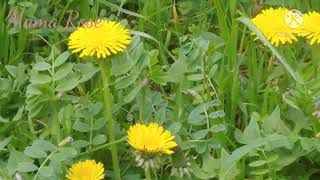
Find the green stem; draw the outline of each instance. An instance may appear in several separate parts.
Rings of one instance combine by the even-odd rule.
[[[29,117],[28,118],[28,123],[31,135],[32,139],[36,139],[36,135],[33,125],[32,119]]]
[[[179,80],[181,81],[178,84],[178,86],[176,90],[176,103],[177,101],[176,108],[176,119],[179,123],[180,122],[182,118],[181,119],[183,110],[183,103],[182,94],[181,90],[182,92],[183,80]]]
[[[70,0],[69,0],[66,5],[64,9],[63,10],[62,15],[61,13],[60,17],[58,21],[58,24],[61,24],[61,22],[64,16],[72,1]]]
[[[98,150],[106,148],[111,146],[115,144],[117,144],[123,142],[127,140],[127,137],[124,137],[120,139],[115,141],[104,144],[92,149],[90,149],[90,150],[79,154],[80,156],[83,155],[94,152]]]
[[[145,171],[146,180],[152,180],[150,172],[150,168],[145,168],[144,167]]]
[[[37,180],[37,176],[38,177],[40,171],[48,161],[51,157],[53,155],[60,149],[58,148],[55,149],[55,150],[51,152],[49,156],[46,158],[38,169],[36,175],[35,175],[33,180]]]
[[[102,81],[104,93],[103,94],[105,108],[104,109],[104,115],[107,122],[108,123],[108,127],[107,131],[109,134],[109,138],[110,142],[114,142],[115,141],[115,134],[113,117],[112,112],[112,103],[110,91],[109,86],[109,79],[110,61],[101,61],[100,64]],[[111,144],[111,145],[112,165],[113,163],[114,178],[117,180],[121,180],[119,164],[117,147],[115,143]]]
[[[51,103],[52,108],[53,112],[53,131],[52,133],[54,136],[56,143],[59,144],[61,140],[60,135],[60,122],[59,122],[57,110],[55,105],[55,101],[53,100]]]
[[[144,122],[144,111],[145,101],[145,97],[146,87],[144,87],[142,88],[141,97],[141,103],[140,107],[139,118],[140,122]]]

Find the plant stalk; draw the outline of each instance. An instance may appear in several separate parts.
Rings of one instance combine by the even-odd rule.
[[[112,110],[112,103],[110,91],[109,86],[109,79],[110,73],[109,75],[110,67],[110,61],[101,61],[100,64],[101,73],[103,88],[104,109],[104,115],[106,120],[108,124],[108,128],[107,130],[109,137],[109,141],[114,143],[115,139],[115,133],[113,117]],[[119,164],[118,156],[117,145],[116,143],[111,144],[112,166],[113,164],[114,178],[117,180],[121,180]]]

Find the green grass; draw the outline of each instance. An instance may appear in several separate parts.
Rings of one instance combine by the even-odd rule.
[[[107,179],[128,179],[221,179],[225,180],[238,179],[319,179],[320,154],[319,136],[320,130],[319,119],[316,115],[320,110],[320,60],[319,45],[310,45],[301,37],[297,43],[274,47],[250,21],[255,13],[253,9],[260,8],[254,0],[78,0],[68,1],[52,0],[44,2],[39,0],[27,1],[12,0],[0,2],[0,179],[14,179],[17,175],[27,179],[64,179],[66,173],[73,163],[86,159],[92,159],[104,163]],[[82,18],[88,19],[107,18],[118,21],[130,29],[133,39],[129,48],[123,53],[108,59],[108,69],[104,63],[99,64],[92,58],[79,58],[77,54],[71,54],[67,48],[69,34],[74,30],[63,27],[69,15],[68,10],[77,10]],[[160,167],[149,171],[137,166],[134,150],[126,142],[127,130],[135,123],[150,123],[156,122],[172,132],[179,146],[173,155],[161,155],[160,160]],[[55,29],[13,29],[5,19],[12,8],[25,12],[25,18],[56,19],[62,26]],[[264,0],[263,8],[283,6],[292,9],[298,9],[304,13],[310,11],[320,11],[320,1],[316,0]],[[191,172],[189,176],[182,177],[170,175],[174,170],[182,168]],[[104,89],[104,85],[107,80],[109,88]],[[256,41],[252,31],[259,37]],[[119,158],[119,173],[117,164]]]

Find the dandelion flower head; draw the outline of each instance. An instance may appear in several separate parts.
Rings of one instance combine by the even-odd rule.
[[[148,125],[138,123],[130,127],[128,131],[128,141],[131,146],[136,150],[144,154],[160,154],[158,153],[171,154],[175,152],[171,149],[177,146],[176,142],[174,140],[175,137],[172,135],[170,131],[166,130],[162,127],[155,123],[152,123]]]
[[[71,48],[73,53],[80,53],[80,57],[89,56],[95,56],[98,58],[104,58],[124,51],[131,42],[131,38],[129,34],[129,30],[124,27],[120,24],[114,21],[102,20],[98,20],[84,23],[84,25],[73,32],[69,37],[69,41],[68,45],[70,50]]]
[[[67,179],[70,180],[100,180],[104,178],[104,168],[102,163],[97,163],[93,160],[84,160],[86,161],[81,161],[73,165],[72,166],[69,170],[66,176]]]

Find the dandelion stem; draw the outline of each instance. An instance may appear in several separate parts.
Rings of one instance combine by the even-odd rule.
[[[141,99],[141,103],[140,107],[139,118],[140,122],[144,122],[144,113],[145,101],[145,97],[146,87],[144,87],[142,88]]]
[[[104,93],[103,92],[104,104],[104,115],[106,120],[108,124],[108,128],[107,131],[109,135],[109,139],[111,143],[115,141],[115,134],[113,117],[112,112],[112,103],[110,91],[109,86],[109,79],[110,61],[101,61],[100,64],[102,81]],[[120,171],[119,164],[117,147],[116,143],[112,143],[111,146],[112,163],[113,165],[114,177],[116,180],[120,180],[121,179],[120,175]]]

